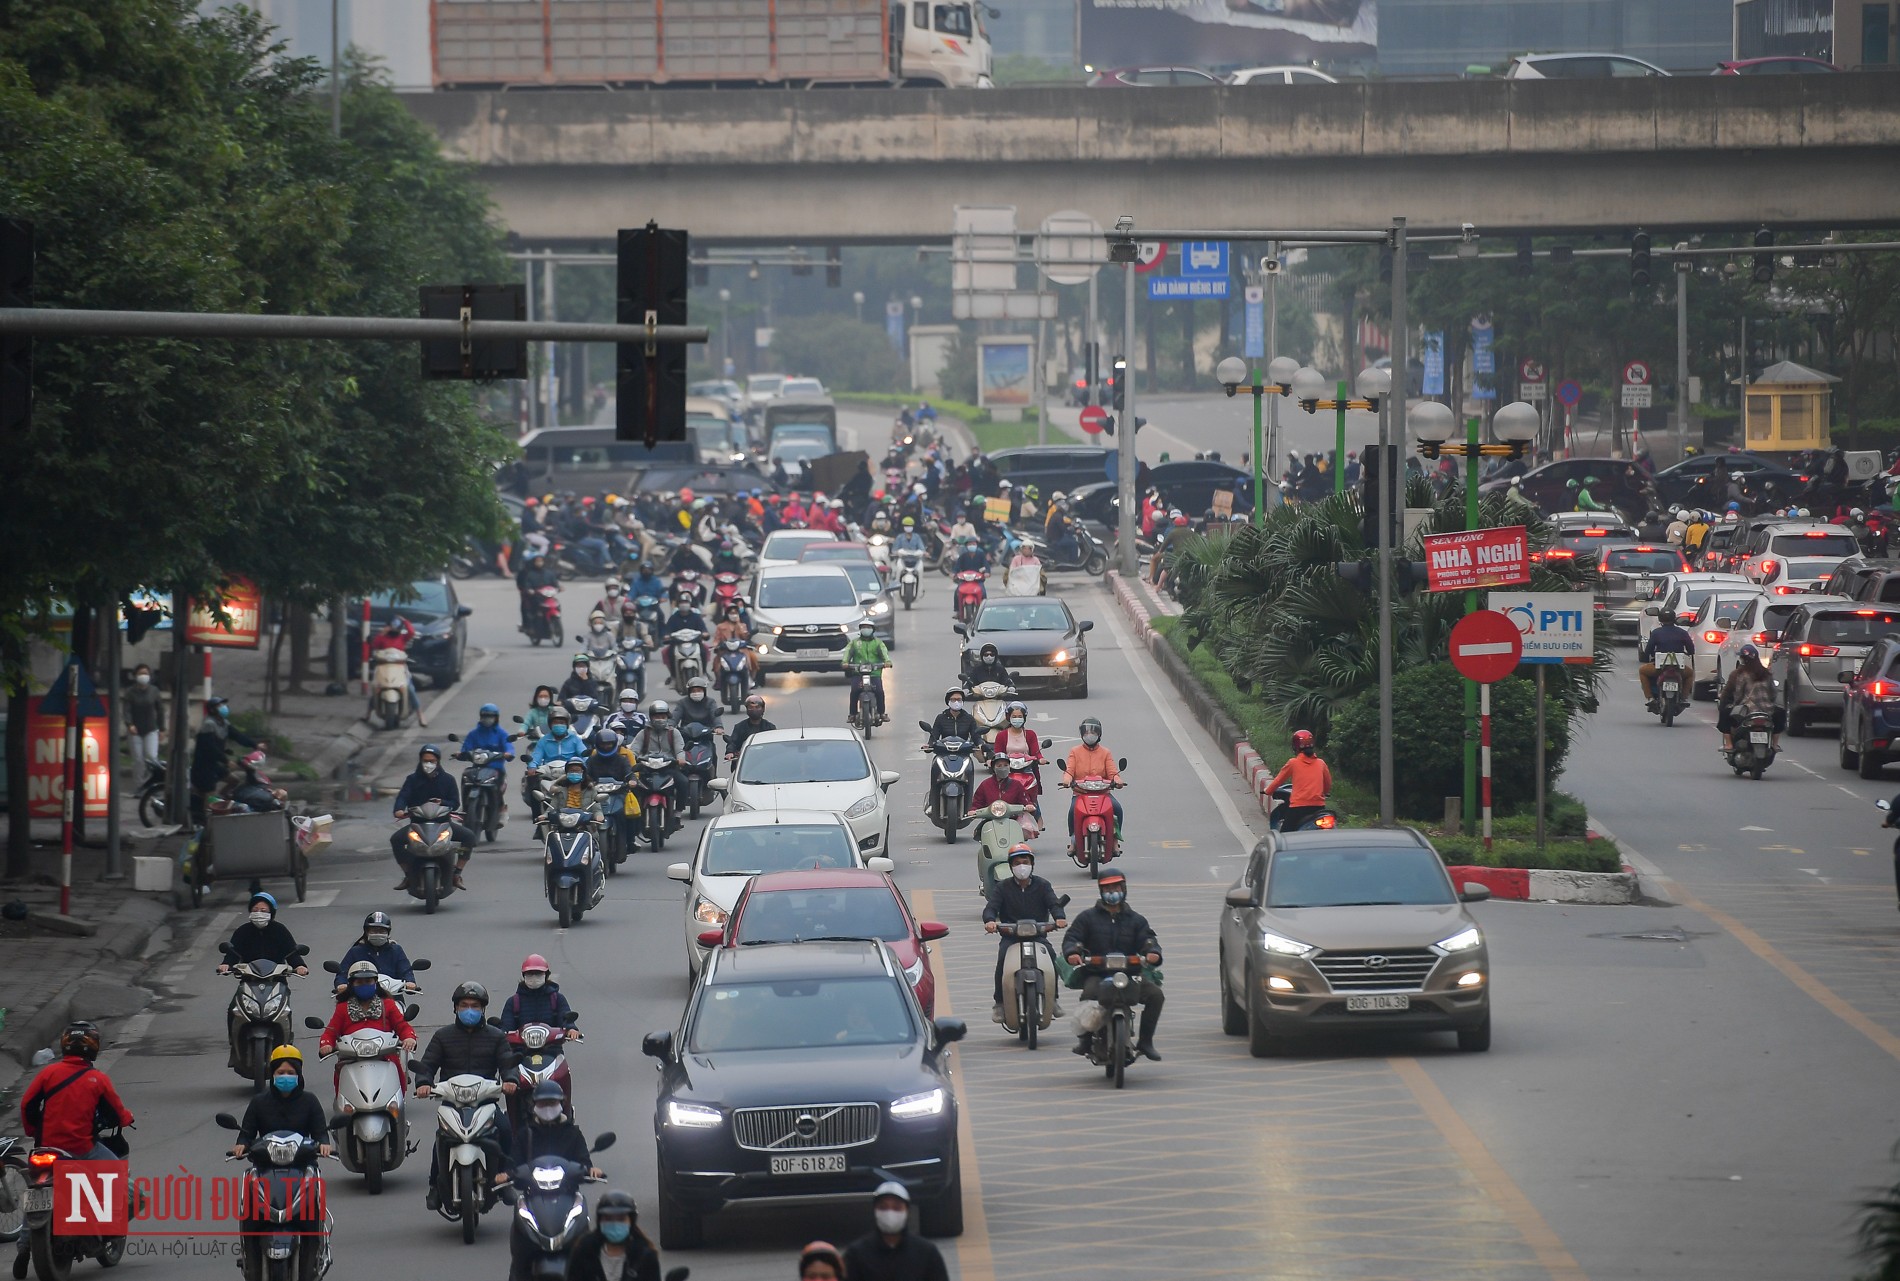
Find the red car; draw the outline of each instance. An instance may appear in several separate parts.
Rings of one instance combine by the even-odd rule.
[[[825,939],[878,939],[885,942],[902,968],[927,1018],[934,1017],[935,986],[924,945],[948,935],[948,927],[936,922],[916,920],[889,874],[862,869],[826,869],[765,873],[752,878],[737,900],[724,929],[703,931],[697,939],[702,946],[732,948],[754,943],[791,942]]]

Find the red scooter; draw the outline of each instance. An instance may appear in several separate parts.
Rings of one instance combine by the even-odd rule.
[[[1114,858],[1118,850],[1117,832],[1111,792],[1124,785],[1101,777],[1065,778],[1060,785],[1073,790],[1070,856],[1077,866],[1087,871],[1092,879],[1099,878],[1101,867]],[[1118,771],[1127,769],[1126,757],[1117,760]],[[1067,775],[1067,761],[1060,760],[1057,767]]]
[[[731,604],[738,604],[743,608],[746,602],[741,590],[740,576],[735,572],[726,571],[715,574],[712,602],[715,616],[723,617],[726,607]]]
[[[567,1014],[567,1026],[558,1028],[541,1022],[526,1024],[506,1035],[519,1056],[515,1077],[517,1087],[509,1102],[511,1123],[518,1129],[529,1122],[534,1088],[545,1081],[557,1082],[564,1090],[569,1117],[574,1116],[574,1094],[565,1042],[579,1043],[583,1038],[582,1033],[572,1025],[578,1018],[577,1012],[570,1010]],[[492,1017],[487,1020],[491,1026],[500,1026],[500,1019]]]
[[[978,609],[986,597],[984,581],[988,576],[987,570],[966,570],[956,573],[955,616],[958,621],[966,625],[973,623]]]

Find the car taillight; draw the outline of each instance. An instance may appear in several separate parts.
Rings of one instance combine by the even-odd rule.
[[[1785,584],[1774,587],[1775,594],[1784,595],[1803,594],[1804,590],[1800,585],[1794,585]]]
[[[1725,642],[1727,635],[1726,631],[1714,630],[1708,630],[1703,633],[1704,642],[1713,645],[1719,645]]]
[[[1830,535],[1829,531],[1806,531],[1803,536],[1812,539],[1817,539],[1829,537]]]
[[[1797,646],[1795,652],[1798,657],[1804,658],[1824,658],[1835,657],[1840,653],[1838,647],[1825,645],[1817,645],[1804,643]]]
[[[1763,559],[1758,566],[1758,571],[1765,577],[1773,576],[1777,569],[1777,562],[1772,559]]]
[[[1871,698],[1882,699],[1900,697],[1900,683],[1878,680],[1869,682],[1864,688]]]
[[[1573,559],[1576,555],[1575,551],[1562,548],[1554,548],[1545,553],[1545,557],[1552,560],[1559,559]]]
[[[1754,643],[1758,645],[1766,643],[1768,634],[1764,631],[1753,634],[1750,639]]]

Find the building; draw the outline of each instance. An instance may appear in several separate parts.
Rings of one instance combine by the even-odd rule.
[[[1705,72],[1730,56],[1735,18],[1733,0],[1378,0],[1378,66],[1385,75],[1459,75],[1474,66],[1500,67],[1515,55],[1532,52],[1611,52],[1632,55],[1673,71]]]
[[[985,25],[996,57],[1021,56],[1064,69],[1081,66],[1077,53],[1078,0],[1006,0],[996,6],[1001,16],[985,18]]]

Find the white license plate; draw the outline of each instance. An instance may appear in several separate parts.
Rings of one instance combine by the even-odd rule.
[[[52,1187],[47,1187],[28,1188],[25,1194],[23,1208],[26,1213],[50,1213],[52,1209]]]
[[[1346,997],[1346,1007],[1348,1012],[1385,1012],[1404,1011],[1409,1009],[1409,997],[1404,995],[1355,995]]]
[[[1749,737],[1751,743],[1758,744],[1768,744],[1770,737],[1769,733],[1764,731],[1751,731]]]
[[[799,1175],[825,1173],[843,1173],[847,1169],[845,1153],[808,1153],[792,1155],[775,1155],[770,1158],[770,1174],[775,1175]]]

